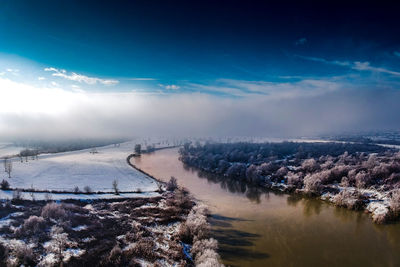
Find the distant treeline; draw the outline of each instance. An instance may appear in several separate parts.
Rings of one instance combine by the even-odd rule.
[[[112,139],[100,140],[78,139],[80,140],[56,141],[18,141],[13,143],[17,146],[33,148],[40,153],[55,153],[62,152],[79,150],[96,147],[103,146],[120,143],[128,141],[124,139]]]
[[[295,160],[299,160],[324,156],[331,156],[336,157],[346,152],[351,155],[359,152],[372,153],[380,153],[389,149],[378,145],[361,143],[362,144],[340,143],[322,143],[318,142],[312,143],[285,142],[279,143],[227,143],[198,145],[194,146],[187,142],[180,152],[182,161],[188,163],[193,163],[189,165],[199,165],[198,167],[208,168],[220,160],[224,160],[231,163],[236,162],[252,164],[259,164],[265,162],[269,162],[272,160],[281,160],[291,158]]]

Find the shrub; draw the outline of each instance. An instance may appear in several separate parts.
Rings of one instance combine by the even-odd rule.
[[[298,173],[289,172],[287,175],[287,183],[288,185],[292,185],[298,188],[301,187],[302,183],[301,175]]]
[[[9,250],[8,256],[7,266],[35,266],[35,260],[32,249],[27,245],[23,242],[18,240],[13,239],[15,240],[10,240],[9,244],[7,245]]]
[[[195,261],[196,266],[200,267],[204,267],[215,266],[215,267],[220,266],[224,266],[219,263],[219,256],[216,252],[216,251],[210,249],[206,249],[206,250],[196,256]]]
[[[108,260],[109,263],[115,266],[119,265],[121,261],[122,251],[118,244],[116,244],[110,252],[107,260]]]
[[[305,176],[304,181],[304,188],[307,193],[315,194],[319,194],[322,188],[322,182],[318,174],[309,174]]]
[[[374,222],[378,224],[382,224],[386,222],[387,222],[388,218],[388,214],[386,213],[373,213],[372,218]]]
[[[216,251],[218,248],[218,243],[215,239],[211,238],[209,239],[205,239],[199,240],[195,242],[194,243],[191,249],[191,253],[196,256],[196,255],[200,254],[207,249],[210,249]]]
[[[320,167],[316,161],[314,160],[316,159],[310,158],[312,159],[308,159],[304,160],[301,166],[304,171],[307,172],[313,172],[319,169]]]
[[[175,177],[171,176],[170,180],[167,183],[166,187],[168,191],[173,191],[178,188],[177,179]]]
[[[3,190],[8,190],[10,189],[10,185],[8,181],[4,179],[3,179],[1,183],[0,184],[0,188]]]
[[[157,259],[157,256],[154,250],[155,246],[155,244],[152,240],[146,239],[142,239],[137,242],[135,246],[131,249],[131,253],[132,253],[139,258],[143,258],[152,262]]]
[[[28,233],[37,233],[44,230],[46,226],[46,223],[43,217],[34,216],[30,216],[29,218],[25,220],[22,229]]]
[[[364,171],[360,171],[362,172],[357,173],[356,177],[355,175],[356,186],[359,188],[364,188],[370,183],[371,179],[370,175]]]
[[[67,218],[67,213],[62,205],[53,202],[45,205],[42,209],[41,216],[44,218],[48,219],[63,220]]]
[[[343,190],[334,197],[333,200],[334,204],[341,207],[345,207],[350,209],[359,210],[363,208],[364,204],[362,195],[357,191],[355,191]]]
[[[56,226],[52,226],[50,234],[52,239],[51,240],[48,244],[46,248],[47,252],[53,253],[55,254],[57,258],[59,263],[62,263],[63,259],[63,253],[66,247],[72,244],[68,239],[68,234],[63,232],[63,228]]]

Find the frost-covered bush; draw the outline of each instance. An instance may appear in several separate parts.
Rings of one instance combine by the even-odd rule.
[[[365,172],[366,171],[362,171],[358,173],[357,174],[355,177],[355,182],[357,187],[360,188],[366,188],[369,184],[371,180],[371,178],[370,174]]]
[[[52,202],[47,204],[43,207],[41,212],[41,216],[46,219],[54,219],[59,221],[64,219],[67,218],[67,213],[63,206],[63,205]]]
[[[191,249],[191,253],[194,255],[200,254],[207,249],[216,250],[218,249],[218,241],[213,238],[209,238],[211,239],[204,239],[195,241]]]
[[[317,163],[315,159],[311,158],[312,159],[308,159],[304,160],[301,166],[304,171],[307,172],[313,172],[319,169],[320,167],[318,163]]]
[[[277,170],[275,174],[276,176],[280,177],[280,178],[285,176],[288,172],[288,169],[285,167],[283,166]]]
[[[8,253],[7,266],[35,266],[35,257],[34,257],[32,249],[26,244],[22,241],[14,239],[9,241],[7,245]]]
[[[46,227],[46,222],[43,217],[34,216],[34,214],[24,221],[24,223],[22,227],[23,231],[24,231],[28,233],[32,233],[34,234],[43,231]]]
[[[207,221],[207,216],[209,212],[208,208],[204,205],[197,205],[192,208],[185,222],[181,224],[179,229],[178,234],[181,240],[186,243],[190,243],[194,240],[195,241],[203,239],[208,237],[210,229],[210,225]]]
[[[195,263],[197,267],[215,267],[224,266],[218,261],[220,260],[219,256],[216,251],[215,251],[211,249],[207,249],[201,253],[198,254],[195,259]]]
[[[302,173],[300,172],[301,173],[288,172],[287,177],[286,175],[287,180],[287,184],[290,185],[294,186],[298,188],[300,188],[302,186],[303,182]]]
[[[344,190],[334,196],[333,200],[334,204],[338,206],[356,210],[362,209],[362,208],[364,204],[362,195],[357,191]]]
[[[326,178],[328,174],[326,173],[330,171],[324,171],[320,172],[312,174],[307,174],[304,178],[304,188],[307,193],[316,194],[320,194],[321,191],[323,187],[323,182]]]
[[[71,243],[68,239],[68,234],[63,232],[63,228],[57,226],[53,226],[50,233],[51,241],[47,243],[46,250],[49,253],[53,253],[56,255],[58,262],[62,263],[63,259],[63,253],[67,246],[71,245]]]

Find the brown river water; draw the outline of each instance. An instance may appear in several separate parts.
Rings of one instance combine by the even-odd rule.
[[[160,150],[131,160],[133,164],[161,180],[167,181],[172,176],[177,178],[179,185],[186,187],[196,198],[210,206],[213,215],[211,219],[212,227],[212,236],[219,241],[219,251],[224,264],[232,266],[400,266],[400,224],[380,225],[373,224],[368,214],[335,207],[320,200],[303,198],[297,196],[264,191],[235,182],[229,182],[219,177],[209,177],[183,165],[179,159],[178,148]]]

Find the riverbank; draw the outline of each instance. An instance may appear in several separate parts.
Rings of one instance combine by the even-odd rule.
[[[396,150],[376,145],[349,143],[299,143],[283,142],[281,143],[273,143],[251,144],[245,143],[223,144],[208,144],[201,146],[186,145],[180,151],[180,159],[186,164],[212,175],[223,177],[222,179],[241,181],[257,187],[291,193],[305,194],[309,196],[315,196],[341,207],[357,210],[364,210],[371,213],[374,223],[386,223],[397,221],[400,216],[400,153]]]

